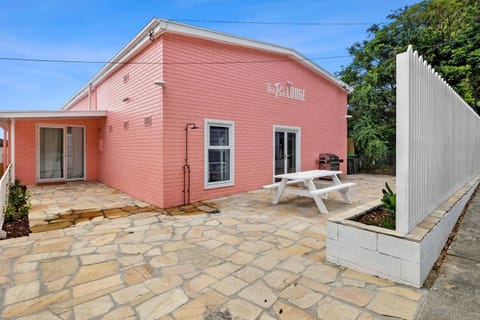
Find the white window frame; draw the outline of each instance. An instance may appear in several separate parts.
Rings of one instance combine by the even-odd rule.
[[[301,128],[299,127],[280,125],[273,125],[272,148],[272,163],[273,167],[272,170],[273,175],[272,176],[272,181],[275,182],[275,145],[275,133],[278,132],[283,132],[283,133],[287,132],[296,133],[296,171],[299,172],[301,171]]]
[[[224,120],[209,119],[205,119],[204,122],[204,185],[205,189],[219,188],[221,187],[234,186],[234,178],[235,174],[234,170],[235,166],[235,143],[234,139],[235,135],[235,125],[234,121]],[[208,154],[209,149],[226,149],[230,150],[230,179],[228,180],[216,182],[208,182],[209,172],[209,167]],[[221,146],[216,146],[212,147],[209,145],[210,141],[210,127],[212,126],[227,127],[229,130],[229,147]]]

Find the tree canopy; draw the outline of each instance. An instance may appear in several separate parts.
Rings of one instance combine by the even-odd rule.
[[[476,112],[480,114],[480,0],[427,0],[414,5],[396,10],[388,17],[388,23],[383,25],[372,25],[368,30],[368,40],[354,43],[348,50],[353,57],[352,63],[341,70],[338,74],[342,80],[352,86],[355,90],[348,96],[353,118],[349,122],[350,134],[354,139],[357,150],[367,166],[382,164],[393,164],[395,159],[395,136],[396,54],[404,52],[410,43]]]

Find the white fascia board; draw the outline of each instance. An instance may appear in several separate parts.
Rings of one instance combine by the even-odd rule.
[[[213,40],[217,42],[220,42],[255,48],[267,51],[270,51],[285,54],[289,54],[292,50],[288,48],[246,38],[232,35],[212,30],[202,28],[162,19],[158,19],[160,24],[159,27],[164,31],[188,35],[194,37],[205,39]]]
[[[50,118],[91,118],[106,117],[108,112],[106,111],[71,111],[67,112],[63,111],[36,111],[14,112],[10,112],[0,112],[0,119],[27,119]]]
[[[307,58],[306,58],[300,54],[295,51],[294,51],[296,56],[295,57],[299,62],[303,64],[324,76],[325,77],[330,81],[339,86],[348,93],[354,92],[353,91],[353,87],[350,86],[344,82],[337,78],[329,72]]]

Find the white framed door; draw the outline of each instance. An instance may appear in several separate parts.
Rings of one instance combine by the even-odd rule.
[[[66,172],[66,176],[67,180],[71,180],[84,179],[85,177],[85,128],[80,126],[67,126],[65,131],[66,135],[66,151],[65,156]]]
[[[85,180],[85,127],[81,126],[66,126],[44,125],[37,125],[37,182],[50,182],[70,180]]]
[[[43,126],[38,128],[38,140],[37,147],[38,151],[37,162],[37,180],[40,182],[45,182],[63,180],[65,179],[64,152],[64,147],[65,143],[64,138],[65,134],[64,131],[64,127],[55,127],[51,126],[45,127]]]
[[[301,165],[301,129],[297,127],[281,126],[274,126],[273,139],[273,175],[275,175],[300,171]]]

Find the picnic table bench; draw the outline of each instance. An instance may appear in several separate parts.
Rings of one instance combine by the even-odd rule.
[[[338,175],[342,173],[341,171],[321,170],[311,170],[302,172],[290,173],[277,175],[274,177],[282,180],[279,182],[263,186],[263,188],[272,190],[276,189],[276,193],[272,201],[273,204],[277,204],[283,193],[286,193],[313,198],[320,212],[325,213],[329,213],[323,201],[321,196],[336,191],[340,193],[344,202],[350,204],[351,202],[348,192],[351,187],[355,186],[355,183],[342,183],[339,178]],[[333,184],[326,187],[317,188],[313,181],[313,179],[331,177]],[[290,187],[294,185],[301,183],[308,189]]]

